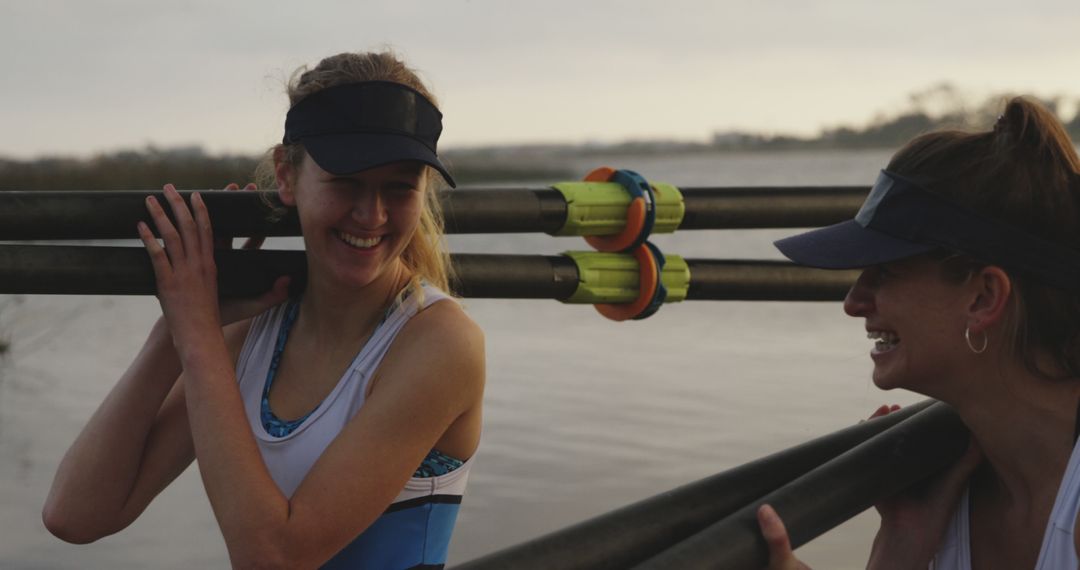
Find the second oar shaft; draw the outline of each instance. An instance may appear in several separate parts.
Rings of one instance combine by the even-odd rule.
[[[155,293],[155,279],[147,253],[139,247],[0,245],[0,294],[91,294],[146,295]],[[776,261],[738,261],[687,259],[691,274],[687,300],[840,300],[856,276],[853,272],[812,269]],[[456,277],[453,289],[463,296],[477,298],[509,298],[566,299],[576,291],[580,278],[576,263],[566,256],[473,254],[453,254],[452,259]],[[230,297],[251,296],[267,290],[279,275],[303,276],[305,269],[304,251],[221,250],[216,253],[221,295]]]
[[[857,424],[791,448],[728,470],[523,543],[487,555],[455,568],[455,570],[500,570],[507,567],[522,570],[545,570],[551,568],[567,570],[593,570],[605,568],[626,568],[646,560],[764,496],[929,406],[930,400],[885,416]]]
[[[639,570],[682,569],[756,569],[768,566],[768,549],[759,529],[756,514],[761,504],[771,504],[784,521],[794,548],[802,545],[877,503],[941,471],[958,459],[968,445],[969,437],[966,428],[954,411],[944,403],[937,403],[863,443],[635,567]]]

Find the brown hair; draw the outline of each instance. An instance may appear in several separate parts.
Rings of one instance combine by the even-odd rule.
[[[294,72],[287,88],[290,106],[295,105],[309,95],[338,85],[368,81],[389,81],[399,83],[416,90],[437,106],[437,102],[415,71],[409,67],[391,51],[361,53],[343,53],[324,58],[313,68],[302,67]],[[421,280],[448,291],[451,271],[449,254],[443,239],[443,217],[437,194],[442,179],[434,169],[426,167],[427,173],[424,200],[419,227],[400,257],[412,274],[411,286],[417,288]],[[283,160],[291,164],[298,170],[307,153],[302,144],[279,144],[270,149],[255,173],[261,187],[274,187],[274,160]]]
[[[1010,100],[992,130],[979,132],[946,131],[934,132],[917,137],[896,153],[888,166],[889,170],[913,179],[927,188],[983,215],[1075,250],[1080,250],[1080,159],[1061,122],[1045,107],[1029,99],[1018,97]],[[1080,377],[1080,295],[1045,285],[1010,271],[1016,293],[1007,329],[1007,339],[1028,368],[1045,377],[1059,376]],[[1054,359],[1057,372],[1040,368],[1037,356],[1043,350]],[[952,258],[954,270],[957,262],[969,269],[981,267],[977,260]]]

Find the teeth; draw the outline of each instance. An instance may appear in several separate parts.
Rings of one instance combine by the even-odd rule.
[[[348,234],[343,232],[339,232],[338,235],[340,239],[353,246],[359,248],[371,248],[381,242],[381,236],[370,238],[362,238]]]
[[[900,341],[899,337],[894,333],[883,331],[868,331],[867,338],[872,340],[876,340],[878,345],[895,345]]]

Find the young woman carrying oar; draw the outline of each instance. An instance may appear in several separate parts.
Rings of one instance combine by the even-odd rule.
[[[260,299],[218,305],[211,225],[201,196],[194,194],[190,206],[168,185],[165,205],[150,197],[146,204],[163,242],[143,223],[137,228],[153,263],[164,317],[151,329],[145,346],[73,444],[60,465],[43,514],[46,527],[64,540],[83,544],[119,531],[136,519],[154,497],[195,459],[234,566],[244,568],[397,568],[441,567],[480,434],[484,365],[482,333],[447,293],[447,259],[434,192],[438,175],[454,184],[436,153],[442,115],[415,73],[390,53],[338,54],[299,75],[292,85],[283,143],[271,151],[280,202],[299,211],[307,258],[307,274],[299,294],[289,297],[289,278],[283,277]]]

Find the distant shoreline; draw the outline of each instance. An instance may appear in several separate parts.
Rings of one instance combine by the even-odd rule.
[[[711,153],[844,152],[897,149],[921,133],[951,128],[970,131],[989,129],[1008,97],[1004,95],[989,97],[979,104],[966,103],[951,85],[943,84],[911,95],[911,107],[891,115],[880,115],[862,128],[844,126],[824,129],[814,137],[735,131],[716,132],[708,142],[669,139],[631,140],[613,143],[552,143],[493,145],[443,149],[442,156],[447,160],[459,183],[471,184],[510,180],[529,181],[577,178],[582,175],[566,166],[583,157],[652,157]],[[158,188],[166,181],[187,188],[219,188],[233,182],[249,182],[264,153],[244,154],[210,154],[198,145],[165,148],[149,145],[142,149],[105,152],[86,158],[52,156],[23,160],[0,157],[0,190],[73,190]],[[1072,141],[1080,141],[1080,99],[1062,96],[1038,100],[1060,117]],[[1060,116],[1071,109],[1072,118]]]

